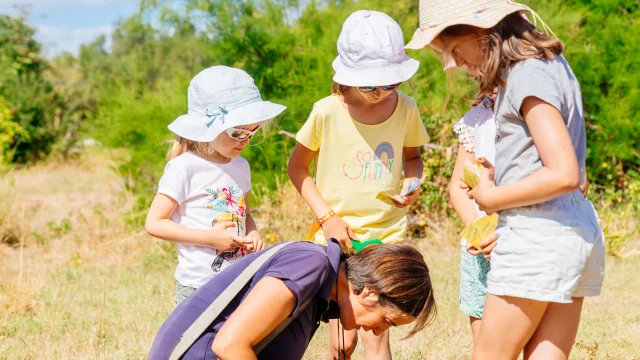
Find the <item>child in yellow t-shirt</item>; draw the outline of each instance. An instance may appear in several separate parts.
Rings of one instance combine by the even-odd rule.
[[[297,144],[289,162],[289,176],[322,225],[314,240],[322,242],[334,237],[347,247],[351,246],[349,239],[369,240],[376,238],[386,243],[403,241],[406,230],[406,214],[404,208],[418,200],[419,188],[408,196],[397,197],[392,206],[376,198],[382,190],[390,194],[405,194],[411,184],[422,177],[423,168],[419,147],[430,141],[414,100],[396,89],[417,72],[420,63],[404,53],[402,30],[394,20],[385,14],[372,11],[357,11],[346,20],[338,41],[338,55],[333,64],[335,72],[332,95],[316,102],[308,119],[296,136]],[[363,328],[361,335],[368,358],[391,359],[388,331],[390,325],[383,328]],[[338,320],[330,322],[331,342],[326,359],[339,359]],[[357,333],[354,329],[345,332],[344,351],[349,357],[357,345]],[[316,158],[315,182],[309,174],[309,165]]]

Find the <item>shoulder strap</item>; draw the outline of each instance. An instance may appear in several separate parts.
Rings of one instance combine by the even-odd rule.
[[[206,330],[249,281],[266,261],[268,261],[273,255],[286,246],[294,242],[286,242],[281,244],[271,247],[262,254],[245,268],[241,273],[205,310],[182,335],[174,347],[169,357],[169,360],[179,360],[193,344]],[[261,341],[260,345],[264,347],[269,343],[263,345]],[[284,330],[279,327],[275,329]]]
[[[267,346],[286,328],[301,314],[313,299],[315,299],[315,296],[310,297],[312,298],[306,300],[302,305],[300,305],[296,314],[287,318],[282,322],[268,335],[253,348],[256,355],[260,353]]]

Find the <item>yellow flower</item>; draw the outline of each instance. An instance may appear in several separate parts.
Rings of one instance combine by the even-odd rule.
[[[420,223],[418,224],[422,227],[425,227],[426,225],[426,221],[422,220],[418,222]]]
[[[604,162],[600,165],[604,168],[608,168],[608,166],[609,166],[607,162]]]

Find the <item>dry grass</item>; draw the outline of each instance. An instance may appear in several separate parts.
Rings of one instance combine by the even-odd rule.
[[[283,240],[299,239],[306,236],[314,221],[314,215],[297,191],[288,181],[285,185],[277,183],[276,191],[269,193],[263,192],[259,197],[260,206],[254,210],[258,227],[263,235],[271,242]]]
[[[173,275],[176,259],[174,247],[169,243],[153,239],[126,225],[133,199],[124,189],[112,163],[100,156],[88,156],[69,164],[53,164],[3,175],[0,179],[1,230],[11,228],[15,233],[13,242],[0,244],[0,359],[141,359],[145,357],[155,333],[172,309]],[[640,268],[640,257],[632,255],[640,243],[637,239],[628,243],[622,252],[629,255],[627,259],[608,258],[605,288],[602,296],[587,301],[573,359],[639,359],[635,342],[640,335],[640,297],[640,282],[636,281]],[[402,330],[392,332],[395,359],[469,359],[472,350],[468,321],[457,309],[459,259],[454,225],[450,222],[425,227],[425,239],[418,242],[432,271],[438,305],[438,317],[432,326],[412,339],[400,341]],[[264,234],[275,240],[299,237],[308,230],[312,216],[293,188],[284,184],[275,195],[261,197],[260,225]],[[328,336],[324,327],[319,330],[305,359],[321,359]],[[611,216],[609,220],[610,232],[627,234],[633,218]],[[364,359],[360,347],[354,359]]]
[[[619,359],[640,360],[640,353],[637,346],[640,335],[640,300],[640,283],[636,279],[640,269],[640,257],[636,256],[625,260],[608,256],[604,288],[600,297],[586,299],[576,344],[572,352],[571,359],[587,360],[604,359]],[[447,246],[441,247],[434,241],[420,242],[420,246],[431,269],[438,309],[436,320],[429,328],[410,339],[401,342],[404,332],[400,329],[392,332],[392,347],[395,360],[442,359],[470,359],[472,352],[472,342],[468,319],[458,310],[459,258],[455,248]],[[320,359],[326,347],[329,335],[325,328],[321,328],[312,342],[305,359]],[[364,353],[360,345],[353,359],[364,359]],[[635,239],[629,247],[640,248],[640,239]]]

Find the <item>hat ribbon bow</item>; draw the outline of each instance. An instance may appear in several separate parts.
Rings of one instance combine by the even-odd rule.
[[[210,121],[205,126],[209,127],[219,118],[224,125],[224,116],[228,114],[228,110],[226,110],[224,106],[218,106],[216,110],[211,110],[208,108],[205,109],[205,115]]]

